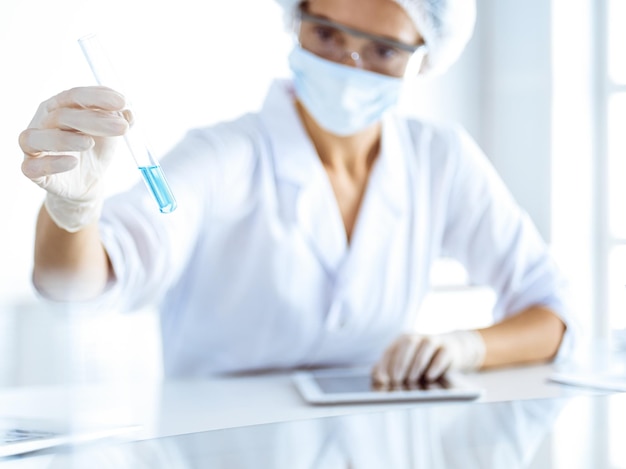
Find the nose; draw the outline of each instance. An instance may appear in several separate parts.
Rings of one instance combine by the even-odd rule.
[[[344,56],[342,62],[347,65],[351,65],[357,68],[363,68],[363,61],[359,52],[353,51],[345,51]]]

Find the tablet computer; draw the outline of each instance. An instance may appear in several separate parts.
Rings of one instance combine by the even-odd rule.
[[[483,390],[471,384],[460,375],[453,373],[448,373],[435,382],[414,387],[379,388],[374,385],[371,378],[370,370],[361,368],[352,369],[334,369],[296,372],[292,376],[293,381],[300,394],[310,404],[328,404],[373,403],[386,402],[451,400],[470,400],[478,398],[482,395]]]

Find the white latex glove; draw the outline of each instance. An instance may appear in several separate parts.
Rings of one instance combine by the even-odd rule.
[[[469,330],[429,336],[416,334],[402,335],[391,344],[384,353],[381,359],[372,370],[372,377],[375,383],[385,386],[390,385],[415,385],[424,381],[434,381],[441,377],[447,370],[471,371],[480,368],[484,360],[485,354],[485,345],[481,335],[477,331]]]
[[[98,220],[101,211],[103,195],[102,181],[104,173],[111,160],[117,139],[112,137],[124,135],[132,119],[131,113],[125,110],[126,102],[123,96],[115,91],[105,87],[95,86],[69,89],[51,98],[41,104],[27,129],[20,134],[19,143],[25,155],[21,170],[28,178],[47,191],[45,206],[52,220],[60,227],[69,232],[75,232]]]

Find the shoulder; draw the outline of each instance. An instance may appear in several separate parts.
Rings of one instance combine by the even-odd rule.
[[[196,168],[210,168],[215,173],[224,176],[240,176],[244,173],[253,171],[257,164],[259,159],[266,151],[267,146],[265,142],[264,132],[257,114],[249,113],[230,121],[222,122],[208,126],[198,127],[188,130],[181,140],[169,151],[164,160],[170,160],[172,164],[185,166],[192,165]]]
[[[465,147],[477,145],[474,140],[463,126],[454,122],[447,122],[411,117],[402,119],[405,123],[412,140],[419,147],[427,146],[430,150],[445,153],[461,150]]]
[[[459,124],[452,122],[445,122],[416,118],[403,118],[413,149],[413,153],[418,160],[426,160],[432,169],[439,168],[450,171],[457,171],[459,167],[472,168],[483,170],[490,165],[483,151],[465,128]]]
[[[465,205],[470,201],[476,207],[488,202],[494,198],[509,201],[512,197],[493,164],[466,129],[456,123],[443,123],[417,119],[406,119],[407,128],[413,142],[416,159],[419,167],[428,168],[427,172],[433,181],[437,182],[437,190],[450,194],[450,201],[454,200]]]
[[[212,125],[194,129],[188,133],[187,138],[219,145],[232,145],[241,148],[247,145],[257,146],[268,142],[271,134],[275,136],[291,130],[290,126],[297,122],[297,116],[293,103],[292,84],[286,80],[276,80],[271,85],[260,109],[254,112],[249,112],[229,121],[225,121]]]
[[[263,130],[257,113],[248,113],[230,121],[222,122],[208,126],[194,128],[188,131],[184,137],[183,142],[199,145],[208,149],[219,150],[239,151],[251,150],[263,140]]]

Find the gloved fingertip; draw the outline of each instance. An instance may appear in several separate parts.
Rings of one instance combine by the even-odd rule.
[[[423,373],[424,371],[423,367],[418,367],[420,368],[412,368],[407,379],[408,383],[418,383],[422,378]]]
[[[442,353],[433,360],[428,368],[426,372],[425,377],[428,381],[434,381],[438,379],[447,371],[450,366],[450,361],[443,351]]]
[[[128,121],[124,120],[123,122],[122,131],[120,135],[122,135],[126,133],[130,129],[131,125]]]
[[[91,150],[95,145],[95,141],[93,137],[86,135],[84,135],[82,140],[80,141],[80,145],[77,149],[77,151],[84,151]]]
[[[116,109],[121,110],[127,106],[127,101],[125,97],[119,92],[113,89],[106,87],[100,87],[101,91],[106,97],[107,103],[107,107],[114,111]]]
[[[65,172],[74,169],[77,165],[78,167],[79,159],[71,155],[60,155],[51,162],[51,167],[55,169],[55,173]]]
[[[391,375],[391,382],[395,385],[401,385],[405,380],[407,374],[405,369],[398,368],[394,369]]]
[[[33,168],[32,160],[31,158],[27,158],[22,162],[21,167],[22,173],[28,178],[33,180],[38,178],[42,176],[36,172],[34,166]]]
[[[417,355],[414,359],[411,369],[409,373],[409,380],[412,382],[418,382],[424,378],[426,378],[425,374],[430,363],[431,363],[434,351],[434,349],[429,345],[426,341],[418,351]]]
[[[443,373],[441,373],[439,369],[434,367],[430,367],[427,371],[425,375],[426,380],[429,381],[434,381],[438,379]]]
[[[377,370],[372,374],[372,378],[373,382],[377,385],[384,386],[388,386],[390,381],[389,378],[388,374],[383,372],[379,370]]]
[[[131,127],[132,127],[135,121],[135,117],[133,112],[129,109],[127,108],[122,111],[122,115],[126,120]]]

